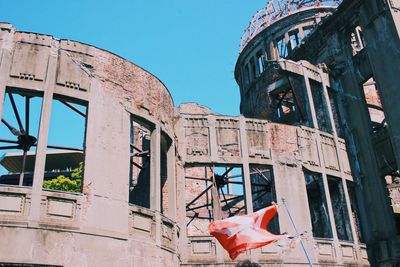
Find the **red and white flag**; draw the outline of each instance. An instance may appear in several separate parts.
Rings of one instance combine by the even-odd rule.
[[[261,247],[269,244],[273,242],[286,237],[286,235],[275,235],[267,231],[267,228],[271,220],[277,213],[277,205],[272,205],[272,206],[262,209],[252,214],[231,217],[223,220],[213,222],[209,224],[208,229],[209,233],[215,237],[229,254],[231,259],[233,260],[241,253],[247,250]]]

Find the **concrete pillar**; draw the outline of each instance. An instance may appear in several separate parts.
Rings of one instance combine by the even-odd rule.
[[[35,162],[32,190],[31,206],[29,216],[29,224],[35,224],[40,220],[41,197],[44,175],[46,156],[48,136],[49,129],[54,87],[56,83],[56,77],[58,54],[58,47],[52,46],[51,48],[47,72],[44,90],[40,120]]]
[[[248,150],[248,146],[246,130],[246,121],[245,117],[241,116],[239,117],[240,139],[242,158],[242,173],[244,189],[244,197],[246,208],[246,213],[248,214],[253,213],[253,204],[250,173],[249,159]],[[250,260],[253,262],[258,262],[259,254],[259,250],[252,250],[250,254]]]
[[[303,40],[305,36],[304,37],[304,32],[303,27],[299,27],[298,29],[299,31],[299,35],[301,40]]]
[[[398,1],[376,1],[368,0],[361,6],[360,18],[361,26],[366,45],[366,49],[371,66],[375,82],[376,82],[384,111],[386,120],[388,124],[388,130],[396,160],[397,165],[400,169],[400,127],[399,123],[400,117],[400,111],[398,107],[400,96],[399,83],[400,67],[400,5]]]
[[[177,178],[175,174],[175,143],[173,140],[167,152],[167,172],[168,199],[168,217],[175,221],[176,221],[176,209],[177,211],[176,198]]]
[[[345,91],[342,101],[345,105],[340,107],[340,114],[346,114],[345,122],[346,140],[351,165],[356,184],[356,191],[360,213],[363,225],[363,231],[366,244],[372,244],[375,242],[395,235],[396,231],[389,199],[388,198],[384,180],[380,173],[375,153],[375,149],[371,138],[370,127],[370,118],[367,107],[361,82],[356,79],[358,71],[350,65],[342,76],[340,83]]]
[[[215,124],[216,126],[216,121],[214,116],[209,116],[208,120],[209,124],[209,131],[210,149],[210,153],[211,161],[213,162],[217,162],[218,158],[218,153],[217,138],[216,129]]]
[[[248,147],[246,131],[246,119],[242,116],[241,115],[239,119],[240,131],[240,139],[242,158],[243,177],[244,191],[245,197],[246,213],[248,214],[253,212],[252,192],[251,188],[250,169],[249,164]]]
[[[183,227],[180,230],[180,237],[178,243],[181,259],[183,263],[187,262],[189,256],[188,247],[188,240],[186,224],[186,210],[185,187],[185,173],[184,169],[183,162],[185,162],[186,148],[186,142],[181,142],[179,147],[177,145],[177,153],[178,155],[176,163],[176,178],[177,188],[176,186],[177,193],[177,197],[176,199],[178,204],[177,215],[177,224]],[[185,120],[182,118],[176,123],[175,128],[180,130],[176,131],[176,135],[178,140],[184,140],[185,137],[183,121]]]
[[[160,130],[160,126],[156,123],[155,127],[151,133],[150,142],[151,153],[150,160],[150,209],[156,211],[160,211],[161,209],[161,176],[160,178],[161,173],[160,158],[161,149],[160,138],[161,134]]]
[[[10,73],[10,68],[12,61],[12,49],[13,49],[11,40],[10,39],[7,46],[7,43],[4,39],[2,43],[3,45],[0,49],[0,118],[2,118],[2,114],[5,95],[6,88],[6,84]],[[11,33],[7,33],[7,35],[3,37],[5,38],[12,39],[13,35],[13,31],[11,35]]]
[[[288,56],[290,54],[292,50],[291,43],[290,39],[289,34],[287,31],[284,36],[285,41],[286,45],[287,52]]]

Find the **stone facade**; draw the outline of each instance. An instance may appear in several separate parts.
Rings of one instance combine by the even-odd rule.
[[[285,241],[243,253],[234,262],[207,230],[208,224],[214,220],[253,212],[286,198],[314,265],[320,266],[397,266],[399,259],[399,169],[400,149],[397,102],[399,98],[396,79],[399,69],[399,5],[394,2],[346,0],[337,7],[318,5],[291,13],[265,27],[243,45],[234,71],[241,93],[241,116],[234,117],[214,114],[211,110],[196,103],[188,103],[175,107],[167,88],[156,77],[132,63],[111,53],[89,45],[35,33],[18,32],[11,24],[0,24],[0,113],[3,123],[0,134],[0,145],[12,144],[22,152],[7,152],[0,162],[10,173],[0,175],[0,266],[245,266],[245,262],[268,266],[308,266],[302,247]],[[54,110],[53,101],[59,101],[84,118],[84,137],[82,149],[49,145],[54,128],[50,123]],[[43,184],[60,174],[71,175],[71,166],[65,164],[73,160],[82,162],[83,181],[79,192],[43,189]],[[270,232],[296,234],[285,208],[280,204],[278,217],[271,222]],[[29,131],[29,111],[32,99],[39,99],[37,135]],[[2,137],[9,130],[18,140]],[[21,120],[18,111],[24,108],[25,112]],[[19,97],[26,102],[13,101]]]

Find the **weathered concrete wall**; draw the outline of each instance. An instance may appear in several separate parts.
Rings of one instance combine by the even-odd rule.
[[[32,187],[0,186],[0,218],[2,246],[9,248],[0,251],[0,262],[45,264],[65,266],[175,266],[179,264],[177,249],[179,230],[174,221],[175,200],[174,157],[173,149],[165,151],[163,167],[160,161],[162,137],[173,141],[173,101],[166,87],[154,76],[130,62],[106,51],[73,41],[56,39],[50,36],[32,33],[18,32],[9,24],[0,24],[0,115],[6,90],[16,90],[21,94],[31,93],[43,95],[33,182]],[[52,111],[52,101],[56,95],[75,102],[87,104],[83,190],[81,194],[43,190],[44,169],[49,131],[51,132],[50,119]],[[130,143],[133,116],[149,124],[151,148],[149,193],[150,210],[129,204],[131,154]],[[161,175],[169,177],[162,188]]]
[[[348,147],[353,174],[358,185],[356,189],[362,222],[365,241],[368,245],[371,263],[375,265],[383,264],[398,264],[397,242],[398,236],[398,216],[390,205],[390,199],[384,178],[387,174],[397,176],[399,163],[397,148],[399,126],[397,122],[400,118],[396,104],[398,97],[398,73],[399,48],[398,20],[399,14],[398,5],[393,1],[344,1],[339,7],[336,13],[324,21],[303,45],[299,47],[292,57],[295,60],[305,59],[314,64],[324,64],[329,75],[331,87],[336,91],[341,121]]]
[[[183,195],[178,201],[180,209],[178,215],[178,220],[188,226],[181,229],[184,236],[180,249],[183,265],[203,264],[214,262],[228,266],[235,263],[230,261],[227,254],[207,232],[208,221],[226,217],[226,200],[220,191],[218,195],[213,194],[213,177],[212,168],[222,166],[226,169],[233,167],[243,169],[239,179],[243,179],[244,189],[243,198],[246,202],[246,212],[251,212],[257,196],[252,190],[257,187],[252,184],[251,174],[255,166],[272,168],[273,174],[273,188],[276,202],[281,203],[281,198],[285,197],[291,208],[296,221],[312,254],[312,258],[315,263],[339,266],[349,264],[368,265],[365,247],[357,242],[344,242],[335,237],[329,241],[312,237],[312,224],[308,207],[306,184],[304,170],[310,170],[323,176],[325,182],[327,174],[351,182],[352,178],[344,148],[332,135],[306,127],[299,127],[240,117],[232,117],[220,116],[207,112],[199,115],[198,108],[194,103],[191,108],[187,104],[183,108],[184,112],[179,115],[177,108],[175,130],[179,146],[178,153],[180,161],[178,165],[178,192]],[[299,247],[288,249],[287,244],[281,246],[273,245],[241,255],[236,262],[246,260],[267,264],[306,264],[303,253]],[[293,229],[284,207],[279,207],[279,231],[293,233]],[[221,128],[222,122],[229,123],[229,128],[224,128],[225,142],[230,143],[229,153],[221,153],[225,143],[220,143],[218,132]],[[336,234],[333,210],[330,203],[328,184],[325,188],[332,230]],[[192,218],[195,210],[205,218]],[[208,203],[206,207],[192,209]],[[222,169],[217,172],[221,176]],[[192,178],[208,180],[196,180]],[[240,132],[237,136],[236,131]],[[201,153],[195,151],[207,152]]]
[[[59,266],[89,267],[94,266],[119,266],[123,267],[132,266],[178,266],[178,261],[169,251],[155,250],[153,244],[137,240],[126,240],[109,237],[83,234],[65,231],[59,231],[39,229],[34,229],[14,227],[1,227],[0,230],[2,237],[0,243],[3,247],[2,251],[1,262],[8,263],[22,263],[39,264]]]

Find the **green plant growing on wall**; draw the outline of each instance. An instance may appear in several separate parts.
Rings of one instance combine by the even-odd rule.
[[[55,190],[68,192],[81,193],[82,177],[83,177],[82,172],[83,166],[83,162],[80,162],[78,167],[72,170],[71,177],[67,177],[63,175],[61,175],[55,178],[50,180],[44,181],[43,186],[44,189]]]

